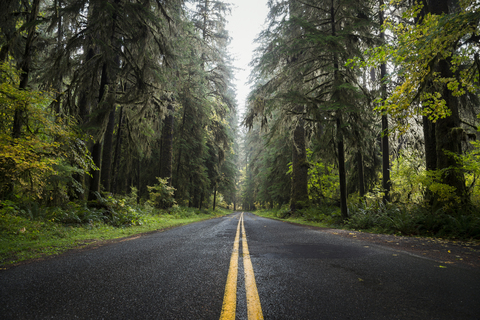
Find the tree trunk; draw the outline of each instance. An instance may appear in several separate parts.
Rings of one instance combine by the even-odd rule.
[[[427,116],[423,116],[423,132],[424,134],[425,152],[426,170],[432,171],[437,169],[436,147],[436,143],[435,124],[430,120],[429,120]]]
[[[91,201],[98,199],[96,193],[100,193],[100,175],[99,173],[101,169],[101,157],[102,145],[101,141],[96,141],[93,146],[92,151],[92,159],[94,163],[98,166],[98,170],[93,171],[90,179],[89,190],[88,200]]]
[[[234,188],[233,203],[233,211],[236,211],[236,207],[237,193],[237,188],[236,190],[237,183],[236,174],[234,177],[234,186],[235,190]]]
[[[175,180],[177,190],[179,189],[180,173],[181,164],[182,160],[182,152],[183,148],[181,147],[180,146],[177,159],[176,178],[176,182]],[[178,135],[179,139],[183,139],[185,126],[186,118],[186,113],[188,105],[188,104],[183,105],[184,110],[182,120],[182,127],[181,125]]]
[[[105,133],[103,147],[102,165],[101,178],[103,186],[108,193],[111,189],[111,173],[112,161],[113,139],[115,124],[115,115],[116,107],[113,100],[109,101],[107,107],[111,110],[109,114],[107,126]],[[111,83],[113,87],[111,91],[114,97],[117,89],[117,69],[120,68],[120,59],[118,54],[116,54],[112,60],[113,62],[107,75],[106,84]],[[110,38],[110,44],[115,48],[118,53],[121,49],[121,43],[115,38],[116,30],[117,12],[114,10],[112,17],[112,28]],[[114,0],[115,5],[119,4],[120,0]],[[108,63],[103,66],[108,67]],[[101,93],[102,96],[107,93]]]
[[[304,120],[300,119],[294,131],[293,136],[292,161],[292,179],[291,196],[290,209],[293,214],[298,210],[308,206],[308,166],[306,152]]]
[[[364,175],[364,171],[363,156],[361,152],[362,151],[357,151],[357,168],[358,174],[359,194],[361,198],[362,196],[362,199],[365,195],[365,188]]]
[[[213,211],[215,211],[216,207],[216,203],[217,189],[217,185],[216,182],[214,186],[213,199]]]
[[[112,166],[112,175],[111,192],[116,195],[117,189],[118,178],[117,177],[119,169],[119,165],[121,149],[122,138],[123,120],[123,107],[124,106],[120,107],[119,121],[117,132],[115,151],[114,158]]]
[[[141,188],[141,162],[140,158],[137,158],[137,194],[137,204],[141,203],[140,202]]]
[[[455,188],[455,192],[456,196],[465,201],[467,197],[464,174],[461,168],[461,164],[454,156],[462,154],[461,142],[462,130],[460,126],[460,121],[457,98],[453,96],[449,89],[446,86],[443,91],[443,97],[452,113],[449,117],[438,119],[435,125],[436,151],[437,159],[437,169],[443,170],[441,177],[441,182],[446,184]],[[450,70],[449,64],[445,59],[439,62],[439,69],[441,73],[442,77],[452,77],[453,75]]]
[[[340,202],[341,214],[343,219],[348,219],[347,198],[346,171],[345,164],[344,143],[343,139],[342,126],[341,113],[339,113],[336,120],[337,126],[337,147],[339,167],[339,173],[340,195]]]
[[[435,131],[435,124],[426,116],[422,116],[422,122],[424,138],[425,167],[427,171],[435,171],[437,168],[436,140]],[[420,11],[418,15],[415,19],[415,24],[420,24],[424,17],[430,10],[428,3],[424,2],[424,7]],[[425,198],[431,205],[435,201],[434,196],[432,192],[427,189],[425,194]],[[430,81],[428,87],[433,87],[433,85]]]
[[[450,116],[438,119],[435,124],[435,139],[436,143],[437,169],[442,171],[441,178],[441,182],[455,188],[455,195],[463,201],[468,201],[465,183],[465,177],[461,168],[461,162],[460,164],[454,156],[462,154],[461,142],[462,130],[460,126],[460,120],[457,97],[453,96],[451,91],[444,85],[442,96],[451,112]],[[438,15],[449,13],[449,4],[450,0],[438,0],[434,1],[428,1],[428,9],[430,13]],[[452,78],[454,75],[450,68],[451,64],[451,58],[440,60],[435,68],[442,78]],[[448,204],[457,205],[452,198]]]
[[[2,45],[0,49],[0,63],[7,62],[9,57],[8,55],[11,51],[11,45],[15,43],[15,38],[19,36],[19,30],[17,30],[17,25],[18,19],[13,18],[13,12],[21,12],[23,5],[22,1],[14,0],[2,0],[1,4],[2,2],[0,13],[0,23],[2,26],[3,39],[2,40]]]
[[[31,11],[28,17],[27,23],[31,25],[27,30],[27,37],[25,46],[25,50],[21,67],[22,72],[20,78],[19,89],[27,90],[29,78],[34,45],[33,44],[36,31],[36,25],[34,22],[38,16],[40,4],[40,0],[33,0],[32,4]],[[22,106],[16,106],[14,115],[14,119],[12,131],[12,138],[20,138],[24,124],[25,110],[25,106],[21,105]]]
[[[347,196],[346,173],[345,165],[345,161],[344,144],[342,128],[342,113],[340,109],[339,109],[336,116],[337,132],[337,148],[339,168],[340,201],[341,214],[343,219],[348,219]],[[333,54],[334,89],[335,91],[332,96],[332,100],[335,102],[340,102],[342,97],[341,96],[340,89],[336,87],[340,85],[339,67],[338,58],[336,53]],[[336,28],[335,13],[334,0],[332,0],[330,9],[331,21],[332,36],[335,37],[336,35]]]
[[[58,19],[57,28],[57,46],[58,50],[63,50],[62,42],[63,44],[63,34],[62,17],[59,12],[62,6],[62,0],[55,0],[55,4],[56,18]],[[55,106],[55,113],[57,118],[60,117],[61,109],[61,104],[62,94],[61,96],[62,88],[63,78],[61,74],[60,75],[56,82],[56,96],[54,104]]]
[[[79,99],[78,106],[78,112],[77,116],[79,120],[81,126],[85,126],[88,121],[91,107],[91,101],[89,100],[87,92],[82,92]],[[82,187],[82,189],[88,191],[89,183],[89,179],[83,174],[75,174],[72,179],[76,180]],[[83,49],[86,51],[85,56],[85,64],[89,62],[95,55],[94,47],[90,44]],[[77,188],[73,187],[73,196],[80,200],[84,200],[85,196],[86,196],[85,191],[81,192]],[[91,44],[91,39],[88,40]]]
[[[112,157],[113,143],[113,139],[115,124],[115,108],[113,108],[109,115],[109,118],[104,138],[103,148],[102,163],[101,179],[103,187],[104,187],[105,191],[110,192],[111,190],[111,177]]]
[[[389,157],[390,153],[389,148],[389,142],[388,131],[389,127],[388,122],[388,115],[384,112],[381,117],[382,127],[382,170],[382,186],[384,193],[383,202],[386,203],[390,201],[391,182],[390,175],[390,161]],[[386,64],[382,63],[380,67],[381,75],[381,90],[382,100],[385,101],[387,97],[387,87],[385,78],[387,74],[386,69]],[[383,0],[381,0],[380,3],[381,8],[379,14],[380,22],[381,27],[384,22]],[[383,31],[379,34],[383,43],[385,43],[385,35]]]
[[[91,177],[90,182],[88,200],[96,200],[96,193],[100,193],[100,176],[101,172],[102,148],[103,133],[98,136],[95,142],[92,151],[92,160],[99,170],[94,170]],[[98,103],[99,105],[104,98],[108,84],[107,64],[104,62],[102,69],[102,73],[99,92]]]
[[[111,175],[111,158],[115,113],[115,105],[113,99],[109,99],[107,90],[109,90],[109,85],[113,83],[113,89],[109,91],[112,91],[114,95],[116,91],[116,79],[117,69],[120,65],[119,55],[117,55],[112,58],[108,59],[108,57],[103,61],[102,72],[99,91],[98,102],[100,113],[99,117],[104,117],[104,115],[109,114],[109,120],[107,124],[106,132],[102,132],[98,135],[96,144],[101,143],[102,140],[105,140],[106,145],[106,153],[104,160],[106,165],[103,169],[107,171],[103,176],[102,180],[105,179],[105,183],[109,186]],[[112,16],[112,25],[111,32],[109,36],[109,42],[111,46],[115,47],[119,50],[119,44],[115,37],[117,27],[116,22],[117,18],[116,7],[115,6]],[[94,193],[100,191],[101,170],[97,170],[92,173],[93,177],[89,193],[89,199],[92,198]],[[102,156],[101,153],[97,159],[94,158],[95,165],[99,168],[101,167]],[[114,0],[115,5],[118,5],[120,0]]]
[[[391,182],[390,173],[390,161],[388,131],[389,126],[388,125],[388,117],[386,114],[382,114],[381,120],[382,122],[382,187],[384,191],[383,202],[386,203],[390,201]],[[384,65],[381,66],[385,67]]]
[[[174,115],[174,106],[170,103],[167,108],[167,114],[164,120],[162,131],[161,143],[162,145],[161,164],[160,177],[166,179],[167,179],[169,187],[172,185],[172,169],[173,149]]]

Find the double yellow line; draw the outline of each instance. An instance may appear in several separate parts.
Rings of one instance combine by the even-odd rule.
[[[220,320],[235,319],[236,307],[237,286],[238,266],[239,251],[240,229],[240,224],[242,230],[241,234],[242,238],[243,261],[245,276],[245,283],[247,303],[247,312],[249,320],[263,319],[263,315],[254,275],[253,268],[250,257],[248,247],[244,225],[243,212],[242,212],[237,226],[237,230],[232,253],[225,291],[224,298]]]

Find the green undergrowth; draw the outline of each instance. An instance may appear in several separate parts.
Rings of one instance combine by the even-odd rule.
[[[254,211],[255,214],[264,217],[295,223],[306,225],[329,228],[337,228],[341,227],[341,216],[340,211],[337,207],[331,206],[317,207],[313,207],[301,210],[294,214],[291,214],[289,208],[285,206],[280,209],[261,209]]]
[[[9,202],[0,202],[0,266],[4,267],[24,261],[62,253],[71,249],[101,244],[103,241],[116,239],[173,227],[228,214],[230,210],[217,208],[215,212],[175,206],[167,210],[155,209],[147,204],[141,205],[128,204],[124,199],[118,200],[112,198],[92,203],[70,203],[63,207],[51,208],[39,206],[35,204],[16,204]]]
[[[384,204],[381,202],[369,204],[361,203],[349,208],[350,218],[346,221],[345,227],[349,229],[377,233],[394,234],[408,236],[414,236],[431,237],[464,240],[480,240],[480,213],[475,207],[471,206],[455,210],[436,209],[426,206],[402,204]]]
[[[443,209],[434,209],[418,205],[396,204],[389,204],[385,205],[381,202],[367,204],[362,202],[349,205],[349,218],[343,222],[338,206],[313,207],[304,209],[292,214],[286,206],[281,209],[263,209],[255,211],[256,215],[300,224],[330,228],[337,228],[374,233],[412,236],[431,237],[462,240],[480,240],[480,213],[474,207],[448,212]]]

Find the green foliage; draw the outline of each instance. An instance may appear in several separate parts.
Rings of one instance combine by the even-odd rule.
[[[322,161],[311,161],[312,155],[313,154],[311,150],[307,149],[307,155],[310,165],[308,171],[309,178],[308,183],[309,196],[311,200],[317,203],[334,201],[339,198],[339,184],[338,173],[333,164],[327,164]]]
[[[309,149],[307,149],[307,159],[309,163],[308,176],[308,187],[309,199],[315,203],[330,202],[337,200],[339,196],[339,184],[338,173],[335,169],[334,165],[325,164],[321,161],[312,161],[313,152]],[[292,171],[292,163],[289,162],[287,174],[291,175]]]
[[[325,205],[323,206],[312,206],[298,210],[297,210],[293,216],[288,204],[287,204],[278,209],[264,209],[256,210],[254,214],[267,217],[284,220],[295,223],[324,227],[338,227],[344,224],[339,207]]]
[[[163,209],[169,208],[176,204],[174,197],[175,188],[169,186],[167,179],[163,179],[158,177],[157,178],[158,183],[153,186],[148,186],[149,196],[149,202],[152,206],[156,208]]]
[[[396,203],[422,206],[428,203],[427,193],[431,197],[435,199],[434,207],[446,210],[454,210],[455,204],[460,204],[460,199],[456,194],[454,187],[441,182],[441,178],[447,170],[452,170],[452,168],[448,168],[440,170],[426,171],[424,165],[424,161],[418,152],[412,149],[405,149],[400,153],[396,159],[392,161],[390,172],[391,175],[392,189],[390,194],[391,198],[391,202]],[[366,194],[365,199],[367,204],[371,205],[381,201],[384,192],[378,184],[371,191]],[[360,201],[350,201],[350,203],[356,205]],[[465,166],[460,170],[467,170],[467,166]],[[473,170],[473,166],[468,168]],[[469,156],[473,156],[470,152]]]
[[[225,210],[217,210],[213,213],[189,208],[176,208],[176,214],[157,211],[152,215],[147,205],[133,207],[143,223],[134,225],[130,223],[124,224],[117,223],[118,227],[113,226],[105,219],[104,210],[71,203],[63,208],[32,207],[28,208],[24,205],[17,205],[10,201],[3,201],[0,205],[0,266],[16,263],[20,261],[61,253],[69,249],[99,243],[104,240],[120,238],[142,233],[163,229],[230,213]],[[122,199],[113,200],[108,198],[104,200],[114,208],[117,204],[116,213],[120,214],[122,206]],[[129,219],[125,213],[125,222]],[[58,220],[61,216],[65,222]]]
[[[67,186],[73,183],[72,175],[76,173],[84,173],[94,167],[86,147],[81,140],[82,136],[76,131],[74,119],[64,118],[56,118],[46,109],[52,100],[51,94],[38,91],[18,89],[19,72],[7,63],[1,63],[0,68],[0,112],[2,116],[0,122],[0,198],[12,198],[14,195],[34,201],[59,202],[68,198],[67,191]],[[11,137],[15,111],[21,109],[25,122],[21,137],[17,138]]]
[[[446,210],[455,209],[455,207],[461,203],[461,199],[456,193],[456,188],[447,184],[441,182],[442,177],[447,170],[454,170],[454,168],[447,168],[440,170],[436,170],[424,172],[424,176],[421,182],[435,197],[437,204],[441,205]]]
[[[274,213],[274,216],[278,218],[282,219],[286,218],[291,215],[291,211],[290,210],[289,205],[283,205],[281,208]]]
[[[476,182],[480,176],[480,141],[472,141],[471,144],[473,148],[468,152],[461,156],[461,161],[463,165],[463,168],[466,172],[466,179],[467,185],[471,194],[471,199],[473,204],[480,207],[480,184]]]
[[[434,211],[430,208],[415,205],[401,204],[391,204],[385,205],[381,202],[370,204],[362,203],[350,207],[350,217],[346,224],[347,228],[366,231],[406,235],[425,236],[431,236],[462,239],[480,239],[480,212],[478,209],[466,210],[454,216],[441,209]]]
[[[478,80],[480,75],[476,66],[478,62],[478,41],[469,41],[477,37],[480,13],[478,3],[473,0],[463,0],[458,3],[460,7],[456,11],[449,14],[436,15],[428,13],[420,19],[422,4],[412,6],[405,11],[402,16],[403,22],[397,23],[392,19],[386,21],[383,27],[391,33],[396,41],[366,51],[365,62],[358,58],[349,61],[356,61],[357,65],[374,67],[386,62],[392,62],[397,68],[394,76],[402,79],[402,83],[396,86],[381,108],[396,118],[410,118],[420,114],[426,115],[434,121],[452,114],[446,102],[443,88],[447,88],[455,97],[464,96],[467,92],[474,93],[478,92]],[[442,60],[449,60],[452,77],[446,77],[435,69],[436,64]],[[404,133],[408,126],[408,122],[397,121],[394,125]],[[400,0],[396,0],[391,2],[399,4]],[[417,23],[411,23],[418,18]],[[422,104],[414,103],[418,101]]]
[[[191,218],[196,216],[200,214],[205,214],[209,213],[205,210],[200,210],[196,208],[188,207],[181,207],[175,204],[172,207],[167,210],[168,214],[178,219],[187,218]]]
[[[391,162],[390,174],[392,185],[392,190],[390,194],[391,200],[393,202],[410,203],[414,203],[418,204],[422,203],[426,185],[424,160],[423,160],[418,152],[414,150],[403,150],[398,156],[398,157]]]
[[[66,225],[79,225],[86,224],[93,225],[96,223],[107,223],[106,217],[101,209],[88,207],[86,203],[81,204],[72,202],[68,204],[62,208],[53,208],[51,213],[44,218],[53,222],[57,222]]]
[[[311,206],[307,208],[303,209],[299,211],[298,215],[302,217],[307,221],[319,222],[328,225],[336,225],[341,223],[342,221],[341,213],[339,208],[335,206],[322,205],[318,206]]]

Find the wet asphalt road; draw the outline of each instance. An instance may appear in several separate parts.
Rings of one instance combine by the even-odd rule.
[[[89,250],[73,252],[54,258],[15,267],[0,272],[0,319],[219,319],[233,244],[240,212],[225,217],[213,219]],[[271,319],[480,319],[480,270],[464,269],[454,266],[440,267],[438,262],[414,256],[364,242],[340,237],[320,231],[245,214],[244,219],[246,234],[264,318]],[[239,259],[237,290],[237,319],[247,319],[247,312],[242,259]]]

